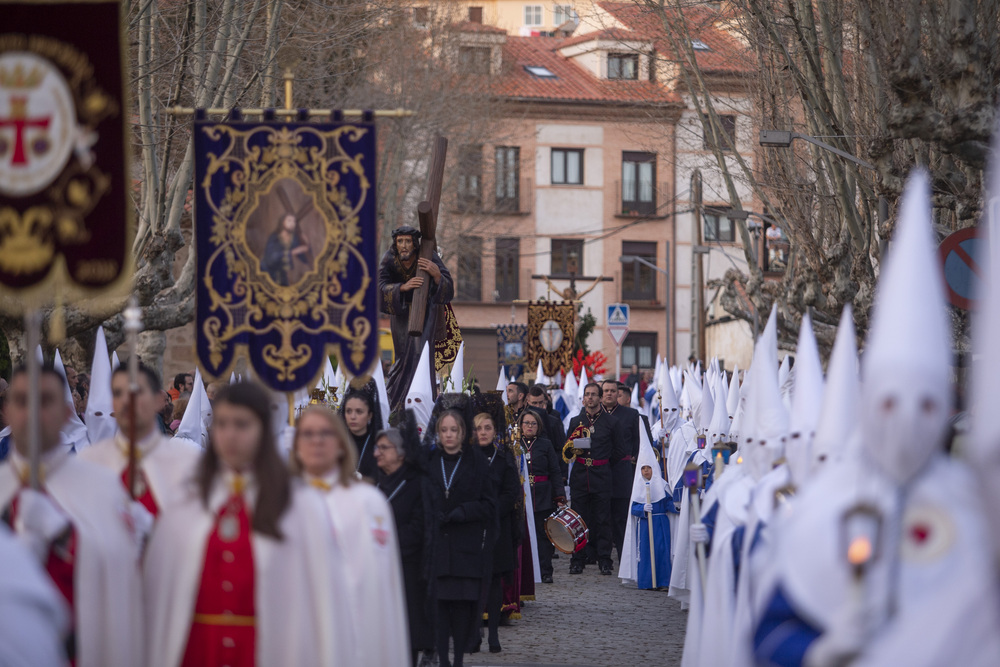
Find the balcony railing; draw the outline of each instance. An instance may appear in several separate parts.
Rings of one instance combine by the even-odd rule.
[[[652,196],[652,201],[640,201],[624,199],[621,180],[615,182],[615,199],[617,207],[616,215],[620,217],[662,217],[666,213],[660,212],[659,207],[665,205],[669,191],[667,183],[654,184]]]

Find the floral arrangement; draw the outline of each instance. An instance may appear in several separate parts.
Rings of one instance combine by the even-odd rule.
[[[586,368],[588,378],[592,378],[598,375],[602,375],[607,372],[606,365],[607,359],[603,353],[598,351],[586,355],[582,349],[577,351],[573,359],[573,371],[575,375],[579,376],[581,367]]]

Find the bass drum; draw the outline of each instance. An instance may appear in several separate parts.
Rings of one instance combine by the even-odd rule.
[[[589,532],[587,525],[578,513],[568,507],[563,507],[558,509],[546,519],[545,524],[546,535],[555,548],[566,554],[572,554],[578,552],[584,548],[588,542]]]

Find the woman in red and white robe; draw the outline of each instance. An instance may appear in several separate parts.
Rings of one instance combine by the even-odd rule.
[[[318,525],[327,525],[322,501],[314,492],[291,478],[279,456],[272,436],[269,394],[261,387],[247,383],[224,387],[215,398],[211,442],[199,465],[194,483],[180,502],[162,511],[147,549],[144,577],[147,629],[147,664],[151,667],[309,665],[346,664],[355,653],[344,568],[331,530],[317,530]]]
[[[291,467],[321,493],[329,512],[328,523],[332,526],[345,557],[358,655],[351,665],[376,667],[405,667],[411,664],[405,597],[399,549],[392,510],[384,494],[375,487],[358,479],[355,472],[358,455],[351,433],[341,417],[324,406],[309,406],[300,416],[292,447]]]

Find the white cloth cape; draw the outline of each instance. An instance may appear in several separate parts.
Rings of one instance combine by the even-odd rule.
[[[851,574],[842,553],[840,524],[845,511],[861,500],[875,504],[883,513],[883,534],[902,534],[902,542],[885,540],[881,557],[870,568],[865,579],[865,598],[873,612],[874,635],[853,665],[905,665],[912,667],[947,665],[983,666],[1000,664],[1000,608],[996,607],[997,575],[988,545],[987,528],[971,473],[963,463],[938,454],[908,488],[902,513],[898,505],[899,489],[888,482],[872,467],[854,456],[839,464],[829,465],[796,497],[794,511],[783,513],[775,531],[781,587],[798,612],[818,628],[828,628],[832,617],[851,593]],[[896,569],[896,613],[890,620],[887,613],[890,566]],[[927,539],[919,545],[907,528],[918,522],[930,526]],[[903,516],[903,529],[898,528],[899,515]]]
[[[522,491],[524,495],[528,538],[530,546],[533,569],[533,579],[536,584],[541,582],[540,563],[538,553],[537,535],[534,516],[533,497],[530,485],[530,480],[526,456],[523,454],[519,457],[520,461],[520,473],[522,481]]]
[[[60,594],[33,554],[20,543],[4,525],[0,525],[0,585],[0,618],[4,619],[0,626],[0,666],[65,667],[62,635],[68,628],[68,610]]]
[[[293,485],[291,502],[280,522],[283,541],[255,534],[252,539],[255,572],[256,644],[256,665],[342,665],[345,656],[355,655],[349,591],[342,554],[336,544],[320,494],[297,481]],[[187,488],[182,500],[159,515],[145,555],[144,579],[147,637],[146,661],[133,663],[154,667],[175,667],[180,663],[187,643],[204,563],[204,551],[218,511],[230,493],[218,475],[206,510],[193,485]]]
[[[187,483],[191,480],[202,450],[190,441],[182,439],[171,439],[155,431],[137,446],[143,454],[138,465],[144,475],[157,506],[160,510],[178,500]],[[128,463],[127,456],[123,453],[117,438],[123,438],[120,434],[114,438],[101,441],[81,451],[80,458],[103,466],[120,478]]]
[[[392,511],[385,497],[379,490],[364,482],[356,482],[347,487],[328,479],[333,488],[329,493],[322,493],[344,561],[350,594],[350,606],[357,652],[355,659],[351,664],[375,667],[407,667],[410,662],[406,606],[399,550]]]
[[[730,655],[728,663],[731,667],[753,667],[753,631],[760,618],[761,607],[768,601],[761,602],[761,588],[770,588],[768,573],[770,530],[770,523],[774,514],[775,492],[791,482],[788,464],[782,464],[765,475],[754,487],[751,493],[745,532],[741,552],[741,567],[738,580],[732,633],[730,637]]]
[[[69,518],[76,534],[76,554],[74,574],[75,628],[78,667],[131,667],[142,663],[142,605],[138,555],[135,539],[126,520],[128,499],[120,482],[106,469],[59,450],[58,454],[43,457],[52,462],[53,468],[44,472],[44,490]],[[6,507],[21,488],[20,479],[13,466],[15,461],[20,465],[28,465],[15,451],[0,468],[0,507]]]
[[[645,520],[631,514],[631,504],[634,502],[647,503],[646,490],[648,484],[649,494],[649,502],[654,503],[664,499],[670,495],[646,431],[641,421],[641,417],[637,417],[639,421],[640,443],[634,476],[632,494],[627,511],[626,528],[618,575],[622,582],[637,580],[637,557],[638,531],[643,528],[638,525],[641,521],[645,527]],[[646,464],[652,468],[652,478],[647,484],[640,471]]]

